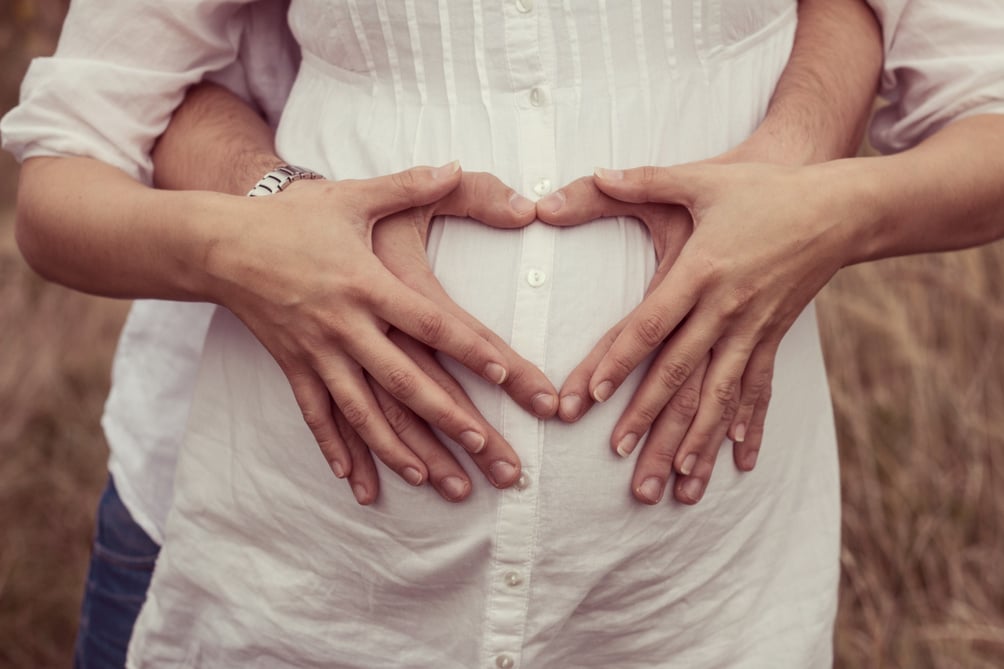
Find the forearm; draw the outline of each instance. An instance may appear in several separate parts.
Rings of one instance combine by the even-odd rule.
[[[880,30],[874,15],[862,0],[800,0],[799,5],[799,22],[791,55],[772,96],[765,118],[749,138],[727,154],[737,161],[747,160],[797,165],[819,162],[853,155],[858,147],[871,112],[882,64],[882,47]]]
[[[203,300],[210,299],[210,287],[201,259],[231,224],[225,213],[241,201],[236,198],[204,192],[171,193],[147,188],[116,168],[93,159],[77,157],[31,158],[22,167],[18,198],[16,235],[19,246],[29,265],[46,278],[81,291],[113,297]]]
[[[204,191],[214,191],[243,196],[263,174],[280,162],[274,153],[272,129],[242,101],[217,85],[205,84],[192,89],[154,150],[156,183],[165,188],[200,189],[174,193],[145,187],[114,167],[90,158],[37,158],[25,162],[19,188],[17,238],[23,254],[36,271],[49,279],[78,290],[114,297],[207,300],[213,299],[213,280],[207,273],[206,255],[219,239],[232,236],[241,218],[234,208],[244,206],[243,202]]]
[[[1004,237],[1004,114],[986,114],[960,120],[947,126],[910,150],[889,156],[844,160],[820,167],[819,182],[831,184],[833,203],[847,209],[846,220],[854,221],[847,237],[857,240],[848,255],[851,263],[893,256],[965,248]]]
[[[273,131],[258,114],[242,100],[224,88],[213,84],[203,83],[191,89],[153,151],[155,185],[161,188],[184,190],[189,189],[210,190],[244,196],[262,176],[282,162],[275,152]]]

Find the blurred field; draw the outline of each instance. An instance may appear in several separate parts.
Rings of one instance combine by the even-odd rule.
[[[839,667],[970,668],[1004,667],[1004,491],[1000,491],[1004,463],[1004,245],[967,252],[896,260],[843,271],[819,300],[823,334],[840,435],[844,505],[843,579],[836,641]],[[17,255],[12,233],[14,165],[2,154],[0,164],[0,667],[68,667],[88,553],[94,506],[104,480],[106,451],[98,424],[115,337],[125,312],[125,304],[74,294],[34,277]],[[0,113],[10,107],[29,55],[51,51],[65,1],[10,0],[0,8]]]

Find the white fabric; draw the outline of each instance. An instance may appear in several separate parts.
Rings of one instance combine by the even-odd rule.
[[[259,105],[276,124],[298,59],[281,18],[288,0],[257,0],[245,16],[233,6],[212,0],[103,2],[96,0],[74,0],[56,56],[34,60],[22,86],[21,103],[0,121],[0,140],[19,160],[42,155],[82,155],[101,159],[147,181],[150,171],[148,152],[185,88],[209,70],[231,61],[238,40],[230,21],[245,21],[238,62],[216,78]],[[190,402],[198,355],[213,308],[204,305],[137,302],[122,334],[113,373],[112,393],[102,419],[111,452],[109,465],[127,508],[153,539],[160,543],[171,498],[175,463]],[[911,146],[958,114],[1003,113],[1004,51],[1000,47],[1004,16],[999,0],[948,3],[931,0],[869,0],[882,22],[887,59],[883,79],[883,95],[898,102],[877,114],[872,127],[873,144],[889,152]],[[207,59],[192,58],[209,42],[218,52]],[[192,23],[209,20],[209,32],[189,30]]]
[[[130,651],[130,666],[389,667],[829,667],[838,575],[839,513],[837,462],[831,411],[813,311],[809,309],[794,326],[779,354],[765,450],[755,474],[739,475],[724,447],[711,486],[699,507],[640,505],[629,493],[634,460],[620,461],[609,449],[609,433],[642,375],[635,373],[613,399],[574,425],[533,419],[496,388],[449,364],[485,417],[513,444],[523,463],[526,485],[499,493],[476,475],[470,501],[446,504],[429,488],[416,490],[384,471],[380,502],[371,508],[358,507],[347,486],[331,477],[276,363],[233,316],[220,309],[210,327],[161,557]],[[294,0],[289,20],[305,57],[277,131],[280,154],[336,179],[372,177],[419,164],[441,164],[457,157],[467,169],[490,171],[532,198],[604,165],[670,164],[708,157],[735,145],[758,124],[791,47],[797,8],[792,0],[751,3],[651,2],[567,7],[538,1],[528,13],[506,3]],[[655,265],[650,239],[638,221],[612,218],[565,231],[538,223],[513,233],[451,219],[435,223],[428,251],[437,275],[452,296],[559,384],[599,337],[641,299]]]
[[[942,0],[868,0],[882,24],[885,58],[880,92],[891,104],[876,111],[870,130],[870,140],[884,154],[907,149],[929,136],[951,121],[977,114],[1004,112],[1004,0],[967,0],[963,2],[946,2]]]

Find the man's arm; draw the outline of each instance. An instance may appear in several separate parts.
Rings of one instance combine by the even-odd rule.
[[[772,95],[766,115],[752,135],[735,148],[719,158],[723,162],[740,162],[749,161],[796,165],[815,163],[853,155],[857,150],[866,127],[876,92],[883,57],[880,30],[872,12],[862,0],[799,0],[798,23],[791,55]]]
[[[692,324],[662,343],[702,292],[693,282],[711,267],[733,267],[731,256],[747,248],[737,241],[754,211],[744,213],[715,231],[720,237],[711,237],[696,224],[690,238],[691,218],[684,209],[652,199],[657,206],[634,207],[638,197],[627,203],[595,196],[597,184],[615,198],[619,193],[598,179],[577,183],[538,202],[538,216],[556,225],[567,225],[603,215],[634,215],[649,225],[660,262],[645,301],[631,315],[612,329],[567,379],[561,390],[561,418],[576,421],[594,401],[607,398],[651,350],[662,349],[611,436],[611,446],[620,456],[628,456],[648,433],[637,462],[632,488],[637,499],[653,504],[660,500],[672,469],[677,470],[676,499],[689,504],[699,501],[712,472],[720,443],[732,427],[737,467],[752,470],[759,447],[776,347],[772,341],[759,349],[748,372],[746,363],[755,347],[745,339],[733,339],[717,346],[709,364],[710,341],[687,342],[685,335],[699,329]],[[742,144],[706,162],[725,165],[738,162],[802,165],[847,156],[858,146],[875,94],[882,58],[878,27],[869,8],[861,0],[802,0],[793,50],[760,126]],[[641,179],[661,182],[661,168],[644,168]],[[764,213],[773,212],[777,203],[764,206]],[[704,326],[702,336],[715,329]],[[742,365],[735,363],[737,348]],[[737,296],[744,292],[733,285]]]

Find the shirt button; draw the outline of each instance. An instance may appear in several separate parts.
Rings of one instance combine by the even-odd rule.
[[[529,93],[529,101],[532,106],[538,107],[546,103],[547,96],[545,89],[538,87],[533,87]]]
[[[544,271],[537,269],[532,269],[528,271],[526,279],[529,285],[533,287],[541,287],[546,281],[547,276]]]
[[[525,473],[521,473],[514,486],[517,490],[522,491],[528,488],[531,482],[529,477]]]
[[[506,584],[510,587],[517,587],[523,583],[523,578],[518,572],[514,571],[509,571],[504,574],[504,579]]]
[[[515,0],[515,4],[517,9],[520,13],[528,13],[532,11],[534,4],[533,0]]]
[[[495,659],[496,666],[500,669],[511,669],[515,666],[514,661],[510,656],[504,654],[498,655]]]
[[[533,190],[538,196],[543,196],[550,192],[551,188],[551,183],[549,179],[545,178],[539,181],[534,185]]]

